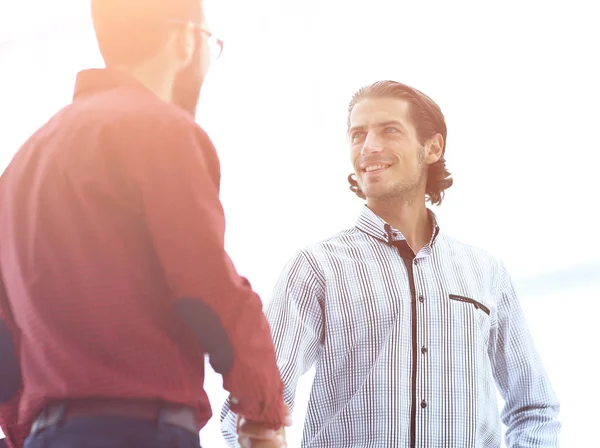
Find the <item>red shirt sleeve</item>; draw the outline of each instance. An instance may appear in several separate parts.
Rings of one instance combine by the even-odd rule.
[[[231,409],[249,419],[263,423],[274,429],[281,427],[284,421],[283,386],[278,369],[269,325],[263,313],[261,301],[246,279],[239,275],[224,248],[225,218],[219,197],[220,167],[215,149],[208,137],[194,122],[176,114],[171,120],[153,120],[139,140],[129,140],[134,148],[124,148],[126,171],[131,171],[132,180],[154,249],[162,266],[174,303],[182,299],[201,301],[217,315],[233,349],[233,365],[224,375],[224,386],[235,398]]]
[[[6,437],[8,448],[21,448],[29,432],[29,425],[25,425],[19,424],[19,408],[22,392],[22,383],[14,393],[11,399],[0,404],[0,426]],[[16,355],[16,362],[20,361],[18,351],[20,335],[13,321],[9,303],[3,283],[0,278],[0,320],[4,329],[9,331],[11,341],[1,341],[2,344],[10,343],[14,344],[14,352]],[[3,372],[0,370],[0,381],[3,377],[3,381],[14,383],[15,378],[4,378]],[[10,376],[15,375],[11,368]],[[13,359],[2,362],[13,362]],[[4,337],[9,336],[5,333]]]

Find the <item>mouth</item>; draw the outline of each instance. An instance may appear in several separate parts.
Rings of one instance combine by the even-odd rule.
[[[372,164],[366,166],[361,169],[362,172],[368,174],[376,174],[381,172],[389,168],[392,165],[384,164]]]

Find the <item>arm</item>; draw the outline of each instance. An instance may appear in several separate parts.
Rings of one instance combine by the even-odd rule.
[[[269,326],[262,311],[262,303],[245,278],[239,276],[224,248],[225,218],[219,198],[219,164],[215,149],[207,136],[194,123],[176,117],[166,123],[155,120],[128,145],[126,141],[120,146],[122,164],[132,183],[135,197],[171,294],[171,299],[176,312],[195,334],[215,370],[222,375],[224,388],[237,398],[236,411],[245,416],[261,422],[274,429],[282,426],[285,416],[283,401],[283,387],[277,367]]]
[[[272,330],[278,364],[283,380],[286,405],[293,411],[296,389],[299,378],[311,368],[319,357],[322,349],[324,329],[324,323],[322,306],[324,297],[324,282],[306,256],[300,252],[284,269],[276,286],[273,297],[268,306],[267,315]],[[230,408],[230,399],[225,404],[221,414],[222,432],[229,446],[237,447],[236,423],[238,418]]]
[[[506,403],[501,418],[507,427],[506,440],[508,448],[558,448],[558,439],[561,426],[557,419],[559,404],[539,357],[536,351],[510,277],[502,265],[499,289],[500,298],[498,308],[498,328],[491,340],[490,353],[495,380]]]
[[[28,431],[18,423],[18,414],[20,399],[22,391],[22,381],[19,358],[17,350],[19,334],[13,320],[3,282],[0,277],[0,427],[4,433],[9,448],[22,447]]]

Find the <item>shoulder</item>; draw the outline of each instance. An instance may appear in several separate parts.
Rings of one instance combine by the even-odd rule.
[[[183,138],[194,139],[210,142],[207,134],[196,122],[193,116],[176,106],[166,102],[146,93],[128,92],[128,101],[120,101],[116,104],[112,117],[104,117],[104,121],[109,128],[128,133],[134,132],[139,137],[151,141],[170,139],[179,140]]]
[[[490,252],[479,247],[461,241],[442,232],[439,233],[435,250],[444,260],[451,259],[455,262],[490,273],[497,278],[509,276],[503,261]]]
[[[355,257],[356,248],[359,247],[362,241],[366,240],[361,232],[355,228],[350,228],[327,238],[306,246],[297,252],[288,263],[287,273],[292,269],[297,269],[302,266],[302,271],[315,277],[320,283],[324,284],[326,278],[333,268],[339,265],[339,260],[351,257]]]
[[[360,245],[360,243],[367,240],[362,232],[354,227],[337,233],[329,237],[304,247],[298,254],[317,264],[325,258],[328,259],[344,254]]]
[[[342,244],[348,245],[348,243],[344,241],[344,237],[349,235],[352,233],[352,229],[348,229],[335,235],[320,241],[308,245],[296,252],[288,262],[288,265],[302,265],[307,266],[316,271],[320,270],[319,264],[321,259],[336,252]]]
[[[74,101],[55,117],[60,124],[67,124],[72,128],[76,128],[88,138],[100,139],[114,147],[127,146],[131,148],[139,147],[142,142],[147,147],[168,144],[173,146],[185,140],[188,147],[191,139],[204,145],[212,146],[209,138],[191,115],[180,108],[157,97],[147,90],[122,86],[91,94],[77,96]]]
[[[79,126],[92,128],[85,134],[99,144],[105,154],[109,154],[126,164],[132,164],[136,166],[151,164],[168,166],[200,163],[212,169],[219,170],[219,163],[215,147],[207,134],[196,122],[193,116],[176,106],[161,100],[146,92],[130,91],[126,89],[115,89],[115,91],[102,94],[95,100],[91,98],[88,104],[83,100],[72,105],[74,112],[81,111],[80,118],[85,121]]]
[[[309,296],[324,299],[328,284],[340,267],[344,265],[344,260],[351,259],[356,259],[356,248],[364,238],[364,234],[354,227],[340,232],[334,235],[309,245],[297,251],[287,262],[279,278],[278,291],[294,292],[299,297]]]

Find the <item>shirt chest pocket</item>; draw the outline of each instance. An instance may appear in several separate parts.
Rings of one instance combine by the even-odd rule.
[[[495,313],[491,303],[482,296],[473,296],[465,294],[457,294],[451,293],[446,295],[443,299],[446,303],[444,307],[447,309],[449,320],[453,323],[455,328],[461,329],[456,336],[462,335],[468,338],[469,334],[478,338],[483,344],[482,348],[486,348],[489,340],[489,335]]]
[[[449,300],[469,304],[475,307],[475,309],[480,310],[489,316],[492,314],[490,308],[481,301],[464,296],[455,294],[449,294],[448,296]]]

